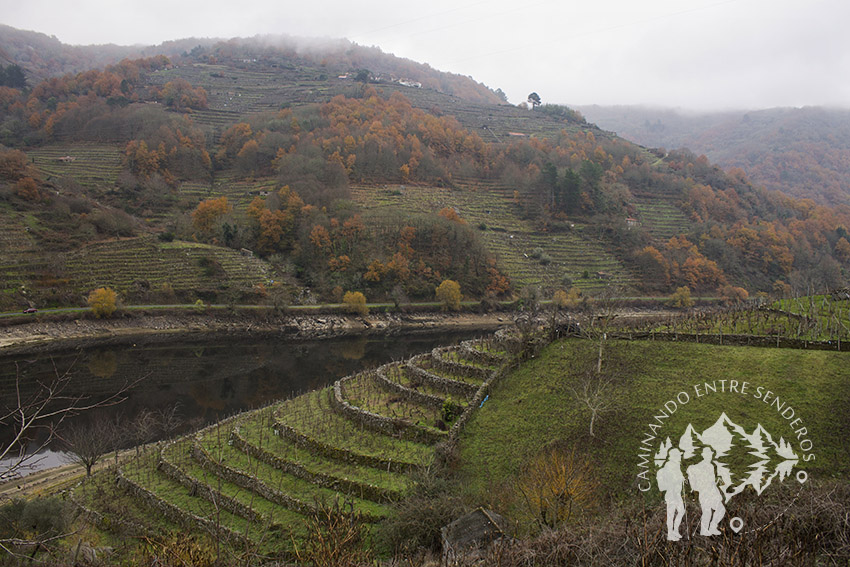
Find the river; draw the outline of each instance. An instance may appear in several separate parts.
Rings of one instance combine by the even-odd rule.
[[[178,338],[172,343],[147,346],[115,346],[35,355],[0,358],[0,399],[4,409],[17,405],[17,383],[24,398],[38,393],[38,384],[47,384],[68,372],[69,379],[63,395],[93,401],[103,399],[128,384],[135,383],[121,403],[89,411],[67,419],[57,430],[58,437],[73,428],[102,428],[106,424],[115,424],[126,432],[135,431],[144,418],[154,416],[160,425],[148,440],[187,432],[236,413],[327,385],[348,374],[394,360],[400,360],[436,347],[481,335],[481,331],[444,331],[437,333],[414,333],[390,336],[369,336],[314,340],[263,339],[255,340],[212,339],[205,343],[181,343]],[[60,442],[55,440],[49,448],[40,452],[29,472],[63,464],[67,461]],[[0,442],[6,447],[12,438],[13,428],[4,423]],[[138,432],[124,436],[121,446],[131,446],[141,439]],[[39,431],[28,441],[31,449],[46,437],[46,431]],[[0,472],[5,470],[9,463],[0,462]]]

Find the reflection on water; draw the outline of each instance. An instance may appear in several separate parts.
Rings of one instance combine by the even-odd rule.
[[[38,384],[53,380],[57,373],[70,372],[72,377],[66,395],[84,396],[91,400],[108,396],[125,384],[140,380],[121,404],[86,413],[69,419],[61,427],[111,422],[127,427],[156,412],[160,415],[173,409],[178,418],[167,430],[172,434],[184,432],[244,410],[265,405],[273,401],[324,386],[345,375],[393,360],[400,360],[440,345],[449,344],[481,334],[476,332],[439,333],[386,337],[361,337],[305,341],[266,339],[259,341],[215,339],[203,344],[162,344],[140,347],[108,347],[34,356],[0,358],[0,400],[3,408],[15,407],[16,381],[25,395],[35,393]],[[61,455],[52,451],[46,454],[41,468],[62,464]],[[12,438],[13,431],[0,431],[0,441],[5,447]],[[55,444],[54,451],[62,448]]]
[[[34,445],[28,448],[27,454],[29,455],[23,465],[15,471],[14,477],[18,477],[25,476],[30,473],[57,467],[62,466],[71,462],[68,453],[51,449],[44,449],[32,456],[33,451],[37,450],[38,445]],[[17,459],[17,455],[13,458],[0,459],[0,472],[5,471],[16,463]],[[1,476],[3,481],[7,480],[6,476]]]

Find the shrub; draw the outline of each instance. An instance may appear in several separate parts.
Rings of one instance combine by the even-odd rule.
[[[346,292],[343,298],[343,303],[345,306],[347,311],[360,315],[366,315],[369,311],[364,294],[360,292]]]
[[[411,492],[402,500],[393,504],[397,512],[385,520],[381,534],[385,546],[401,554],[412,554],[423,549],[439,552],[441,545],[441,528],[458,518],[466,511],[460,498],[455,495],[446,479],[431,470],[414,473],[415,485]]]
[[[519,304],[522,309],[535,312],[539,309],[542,298],[541,290],[536,286],[530,285],[525,287],[520,291]]]
[[[678,308],[687,308],[693,306],[694,303],[688,286],[678,287],[668,301],[671,306]]]
[[[744,288],[728,285],[720,287],[719,291],[724,302],[728,304],[737,304],[745,301],[748,299],[749,295],[748,291]]]
[[[117,308],[117,294],[111,288],[103,287],[92,291],[87,298],[87,302],[92,311],[97,318],[107,318],[113,314]]]
[[[458,416],[458,407],[452,400],[450,396],[444,400],[442,405],[441,412],[441,417],[444,422],[449,423],[453,422]]]
[[[582,299],[582,292],[580,288],[573,286],[570,290],[567,298],[567,302],[566,306],[572,308],[577,307]]]
[[[456,311],[460,310],[462,296],[460,286],[456,281],[446,279],[435,290],[436,299],[441,303],[441,310],[451,310]]]
[[[524,511],[530,520],[536,523],[541,527],[556,528],[568,521],[574,511],[579,511],[593,502],[596,486],[589,461],[575,453],[574,449],[569,451],[561,447],[550,447],[544,449],[526,465],[516,480],[514,488],[519,497],[516,501],[524,503]]]
[[[65,504],[58,498],[52,497],[29,500],[13,500],[0,507],[0,518],[4,518],[0,525],[0,538],[7,539],[19,538],[34,541],[42,541],[48,538],[58,536],[67,530],[68,519]]]
[[[373,564],[373,556],[369,544],[369,532],[368,525],[359,513],[354,513],[352,503],[341,503],[338,500],[330,504],[320,502],[315,512],[306,520],[307,535],[302,545],[295,545],[295,556],[301,564],[308,564],[318,567],[327,567],[369,565]]]
[[[562,308],[567,307],[569,298],[567,292],[562,289],[559,289],[554,292],[552,299],[553,304],[557,308]]]

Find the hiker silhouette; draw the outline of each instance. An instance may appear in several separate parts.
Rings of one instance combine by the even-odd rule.
[[[685,513],[685,507],[683,496],[684,477],[681,468],[681,462],[682,452],[676,448],[672,448],[669,452],[666,462],[656,473],[657,484],[660,491],[664,493],[667,507],[667,539],[672,542],[681,540],[680,525]]]
[[[718,525],[725,514],[726,509],[723,503],[722,493],[718,488],[715,464],[712,459],[714,455],[711,447],[704,447],[702,451],[703,460],[687,468],[687,477],[692,491],[698,493],[698,499],[702,511],[700,536],[720,535]]]

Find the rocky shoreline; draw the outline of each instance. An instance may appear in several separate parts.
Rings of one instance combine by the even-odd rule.
[[[293,339],[309,339],[339,337],[351,335],[387,335],[416,332],[436,332],[446,330],[475,330],[490,331],[511,322],[511,316],[501,313],[464,313],[460,314],[428,313],[388,313],[363,316],[332,314],[251,314],[223,311],[214,313],[192,314],[150,314],[104,320],[80,319],[49,321],[36,321],[0,328],[0,356],[42,353],[104,345],[151,344],[173,341],[177,336],[181,342],[206,341],[213,335],[246,338],[275,337]]]

